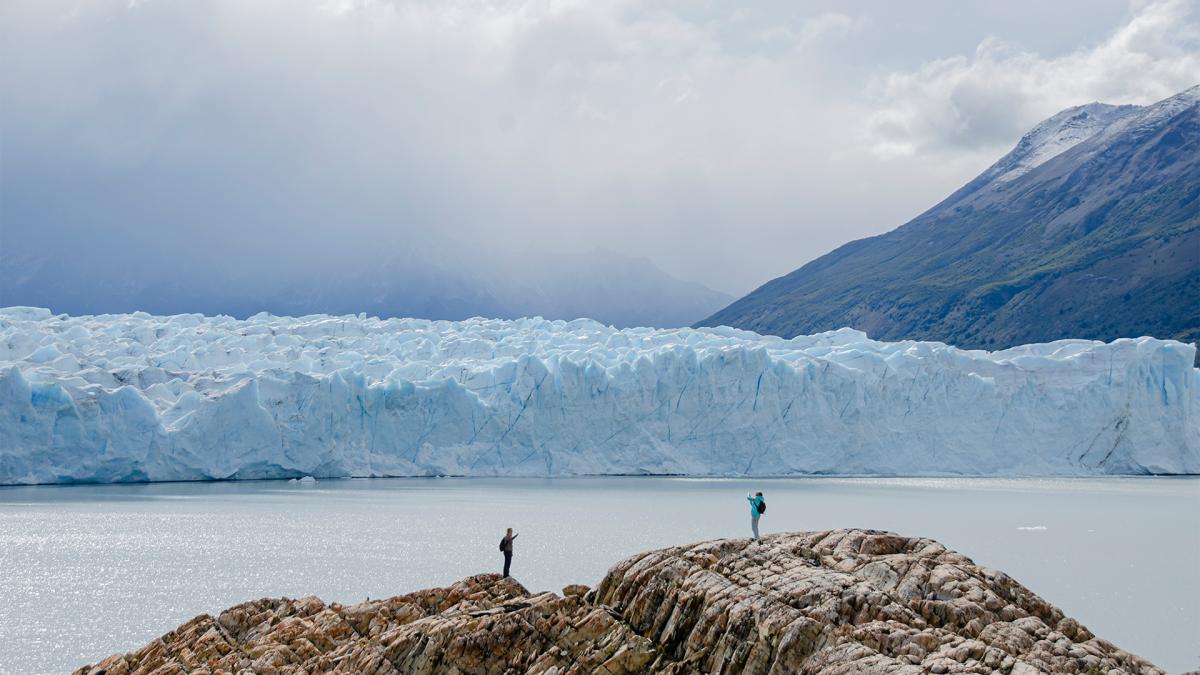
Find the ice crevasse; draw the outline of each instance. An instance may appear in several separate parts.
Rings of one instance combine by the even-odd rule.
[[[878,342],[851,328],[787,340],[734,329],[615,329],[592,321],[376,319],[364,316],[232,317],[125,315],[67,316],[36,308],[0,308],[0,484],[364,476],[557,476],[611,474],[762,475],[833,474],[965,475],[1200,474],[1200,375],[1191,345],[1146,337],[1105,342],[1067,340],[990,352],[962,350],[934,342]]]

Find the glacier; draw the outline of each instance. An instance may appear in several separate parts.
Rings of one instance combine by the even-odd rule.
[[[573,321],[473,319],[459,322],[318,315],[291,318],[260,314],[241,321],[227,316],[126,314],[94,316],[55,315],[45,308],[0,308],[0,484],[383,476],[560,476],[613,474],[750,475],[1063,475],[1200,473],[1200,371],[1193,367],[1195,346],[1147,337],[1101,342],[1068,339],[992,352],[963,350],[933,342],[879,342],[851,329],[786,339],[725,327],[697,329],[618,329],[583,319]]]

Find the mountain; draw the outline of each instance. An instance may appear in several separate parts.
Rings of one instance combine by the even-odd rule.
[[[325,250],[302,262],[277,262],[264,250],[232,251],[223,260],[189,258],[187,252],[154,250],[131,255],[129,260],[96,260],[83,245],[67,251],[39,241],[27,244],[12,236],[0,250],[0,304],[45,306],[65,313],[90,314],[130,312],[226,314],[243,318],[263,311],[284,315],[368,313],[376,316],[459,320],[477,316],[504,318],[541,316],[552,319],[590,318],[616,326],[683,327],[729,303],[733,297],[693,282],[676,279],[644,258],[628,257],[602,248],[587,252],[554,254],[501,250],[428,235],[420,241],[380,241],[376,251]]]
[[[878,339],[938,340],[966,348],[995,348],[1067,338],[1111,339],[1146,335],[1192,342],[1200,340],[1200,89],[1200,85],[1150,106],[1114,106],[1095,103],[1065,110],[1033,128],[1007,156],[933,208],[889,233],[849,243],[787,275],[770,281],[697,325],[725,325],[787,337],[852,326]]]

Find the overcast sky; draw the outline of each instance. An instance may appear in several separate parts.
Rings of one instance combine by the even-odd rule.
[[[1063,108],[1088,102],[1150,103],[1200,82],[1200,1],[825,2],[634,2],[595,0],[529,2],[248,0],[84,2],[6,0],[0,4],[0,116],[3,216],[0,245],[27,242],[85,251],[108,264],[136,266],[139,256],[177,250],[196,260],[254,250],[267,268],[338,255],[342,264],[431,234],[541,252],[600,247],[650,258],[670,273],[739,295],[849,240],[890,230],[932,205],[1007,151],[1031,125]]]

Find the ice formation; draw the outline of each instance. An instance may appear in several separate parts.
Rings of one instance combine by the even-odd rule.
[[[787,340],[734,329],[615,329],[591,321],[501,320],[435,321],[322,315],[293,318],[259,315],[246,320],[195,315],[55,316],[41,308],[0,309],[0,484],[293,477],[481,475],[554,476],[601,474],[784,475],[788,474],[1033,475],[1200,473],[1200,371],[1193,368],[1194,346],[1149,337],[1108,342],[1069,340],[992,352],[959,350],[936,342],[876,342],[850,328]]]

